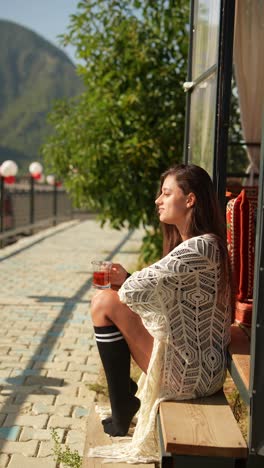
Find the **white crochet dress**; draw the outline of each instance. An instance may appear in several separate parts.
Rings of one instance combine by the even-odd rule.
[[[229,283],[221,291],[219,287],[220,273],[220,253],[215,238],[210,235],[201,235],[183,242],[158,262],[133,274],[125,282],[119,291],[120,300],[141,317],[145,327],[154,338],[154,346],[147,374],[141,374],[138,395],[141,401],[136,428],[131,441],[122,443],[115,443],[110,446],[98,447],[90,450],[89,456],[109,458],[122,462],[139,463],[159,460],[156,426],[156,415],[160,401],[168,399],[180,400],[197,398],[215,393],[222,387],[226,373],[226,351],[230,338],[231,311],[230,302],[231,295]]]

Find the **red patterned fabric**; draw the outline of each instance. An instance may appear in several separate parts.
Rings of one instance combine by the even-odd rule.
[[[245,192],[246,191],[247,198],[255,204],[257,203],[258,191],[258,186],[245,186],[233,185],[228,187],[227,186],[227,191],[229,199],[230,198],[236,198],[244,188]]]
[[[254,252],[255,242],[255,218],[257,203],[257,187],[251,187],[243,189],[237,197],[230,200],[227,204],[226,216],[227,220],[227,240],[231,263],[231,266],[234,277],[235,292],[239,301],[244,301],[253,297]]]
[[[231,267],[233,275],[233,279],[235,292],[236,296],[238,293],[239,285],[240,263],[240,216],[241,194],[237,197],[230,200],[227,204],[226,211],[227,233],[227,242],[230,259]]]

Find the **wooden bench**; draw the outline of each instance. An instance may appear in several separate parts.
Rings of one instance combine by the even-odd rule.
[[[201,467],[231,467],[235,466],[235,460],[247,458],[247,446],[223,392],[221,391],[212,396],[194,400],[182,401],[168,401],[160,403],[159,416],[159,427],[161,450],[162,454],[161,461],[161,467],[172,466],[175,464],[176,468]]]
[[[183,401],[161,402],[159,412],[159,430],[161,453],[161,468],[174,466],[178,468],[234,467],[238,465],[238,459],[241,467],[248,456],[247,445],[242,435],[229,405],[222,391],[212,396],[195,400]],[[229,369],[244,399],[248,404],[249,400],[250,348],[250,338],[239,326],[231,326],[231,342],[229,348]]]

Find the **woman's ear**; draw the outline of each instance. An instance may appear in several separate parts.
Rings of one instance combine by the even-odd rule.
[[[187,200],[186,204],[187,208],[190,208],[194,206],[196,202],[196,197],[194,193],[192,192],[190,192],[187,197]]]

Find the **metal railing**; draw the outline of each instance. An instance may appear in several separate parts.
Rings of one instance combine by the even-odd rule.
[[[33,232],[49,225],[55,225],[63,220],[73,218],[73,210],[70,198],[64,188],[56,185],[37,184],[31,176],[28,180],[11,185],[5,184],[2,177],[0,181],[1,186],[0,191],[0,240],[3,247],[5,241],[20,235],[32,234]]]

